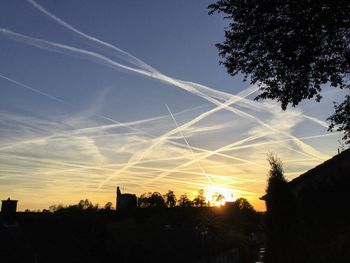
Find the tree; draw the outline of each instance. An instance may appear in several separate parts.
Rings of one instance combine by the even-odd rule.
[[[187,196],[187,194],[183,194],[185,195],[181,195],[178,201],[179,206],[182,207],[190,207],[192,206],[192,202],[190,200]]]
[[[92,203],[92,202],[87,199],[83,200],[80,200],[78,204],[78,208],[82,210],[88,210],[93,208],[94,207]]]
[[[331,122],[331,125],[330,125],[328,130],[332,131],[337,126],[336,130],[342,132],[340,131],[345,131],[345,136],[344,134],[343,140],[348,144],[350,144],[350,97],[348,94],[345,99],[345,101],[340,104],[334,103],[335,111],[333,115],[328,118]]]
[[[176,197],[173,191],[169,190],[168,191],[165,195],[164,198],[165,196],[165,201],[166,205],[170,208],[173,208],[176,204]]]
[[[258,84],[262,93],[255,99],[274,99],[280,102],[284,111],[290,103],[294,108],[301,100],[314,98],[320,102],[322,85],[326,84],[343,89],[349,89],[350,57],[350,6],[348,1],[311,0],[307,1],[299,0],[276,1],[272,0],[218,0],[216,3],[209,5],[209,14],[217,13],[224,13],[229,21],[229,25],[225,31],[225,40],[217,45],[219,55],[224,59],[220,62],[226,67],[228,73],[233,76],[240,72],[244,74],[245,81],[249,76],[252,83]],[[329,130],[336,129],[345,133],[344,139],[350,144],[350,120],[349,115],[350,99],[347,95],[343,103],[335,105],[335,113],[328,120],[332,121]]]
[[[104,210],[109,211],[112,209],[112,205],[114,205],[110,202],[107,202],[104,206]]]
[[[225,200],[225,198],[222,194],[218,194],[216,197],[216,202],[219,203]]]
[[[148,192],[150,193],[145,193],[140,196],[138,200],[139,206],[142,208],[165,208],[166,206],[165,202],[162,195],[158,192],[152,192],[154,193]]]
[[[228,217],[236,228],[244,230],[246,233],[250,233],[260,231],[258,230],[259,222],[259,218],[258,214],[248,200],[244,198],[238,198],[232,203],[228,206],[226,207],[228,215]]]
[[[266,252],[265,259],[267,263],[274,262],[298,262],[293,260],[294,254],[298,254],[293,250],[297,247],[295,240],[295,235],[297,226],[293,195],[290,189],[287,181],[283,174],[283,165],[281,160],[273,153],[269,153],[267,158],[271,168],[268,174],[268,186],[267,186],[265,199],[266,203]]]
[[[233,207],[239,211],[250,211],[255,212],[255,210],[252,205],[251,205],[247,199],[243,198],[239,198],[235,200]]]
[[[193,202],[194,206],[201,207],[205,205],[206,198],[205,198],[204,194],[204,190],[202,189],[201,188],[198,192],[198,194],[196,198],[194,198]]]

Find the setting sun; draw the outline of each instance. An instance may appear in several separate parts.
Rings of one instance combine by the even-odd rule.
[[[229,189],[217,184],[212,184],[204,189],[205,191],[205,196],[207,201],[209,201],[211,206],[218,206],[223,205],[228,201],[234,201],[236,197],[235,197],[233,189]]]

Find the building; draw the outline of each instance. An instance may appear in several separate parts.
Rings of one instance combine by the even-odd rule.
[[[7,225],[11,225],[16,223],[16,218],[17,200],[10,200],[10,198],[6,199],[8,200],[2,200],[1,213],[1,217],[5,224]]]
[[[280,211],[288,212],[288,219],[272,222],[274,229],[280,229],[280,236],[271,236],[279,238],[286,236],[287,238],[286,242],[290,242],[288,246],[281,247],[279,243],[272,243],[268,252],[283,251],[283,256],[289,260],[284,262],[306,262],[310,263],[315,262],[350,262],[350,210],[349,206],[350,196],[350,149],[348,149],[308,171],[287,183],[287,187],[282,192],[278,192],[278,196],[274,196],[272,200],[283,200],[288,202],[280,203],[278,207],[274,204],[267,212],[281,218]],[[288,199],[284,199],[285,192],[289,192]],[[269,196],[265,195],[260,199],[268,200]]]
[[[339,154],[294,179],[289,182],[289,185],[296,197],[301,198],[306,192],[313,191],[317,191],[323,189],[325,194],[340,186],[349,181],[350,177],[350,149],[347,149]]]
[[[118,185],[116,192],[116,209],[129,209],[136,208],[137,206],[137,200],[136,195],[127,193],[122,194]]]

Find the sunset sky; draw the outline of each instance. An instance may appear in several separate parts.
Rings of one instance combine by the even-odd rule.
[[[283,160],[286,177],[292,179],[336,154],[341,134],[327,132],[328,123],[324,120],[333,112],[333,101],[341,101],[345,94],[336,89],[325,86],[321,103],[305,101],[297,107],[283,112],[278,103],[266,100],[257,102],[252,99],[258,94],[257,87],[243,81],[243,76],[230,77],[220,64],[215,44],[224,39],[224,28],[226,23],[220,15],[208,16],[207,6],[214,1],[201,0],[191,1],[185,0],[169,1],[159,0],[97,1],[42,1],[6,0],[0,2],[0,198],[19,199],[19,210],[48,208],[51,204],[72,204],[86,198],[102,205],[115,199],[115,189],[118,184],[124,191],[139,194],[151,191],[165,192],[170,188],[177,196],[186,193],[192,198],[200,188],[221,192],[228,198],[246,197],[257,210],[264,210],[264,204],[258,198],[264,194],[268,169],[266,154],[273,151]]]

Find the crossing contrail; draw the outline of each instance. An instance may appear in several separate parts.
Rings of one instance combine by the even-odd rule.
[[[133,64],[137,66],[140,66],[150,71],[156,71],[155,69],[129,53],[109,43],[103,41],[97,38],[87,34],[79,30],[73,26],[51,13],[46,9],[42,6],[33,0],[27,0],[28,3],[41,12],[53,20],[67,29],[72,31],[81,36],[96,43],[109,48],[115,51],[119,54],[123,54],[120,57],[128,62]],[[123,58],[124,55],[127,58]]]
[[[82,32],[49,12],[34,1],[30,0],[27,1],[40,11],[66,28],[94,42],[112,49],[123,54],[122,58],[128,62],[142,68],[133,68],[129,66],[121,64],[98,53],[69,46],[48,41],[36,39],[13,32],[2,28],[1,32],[10,36],[16,40],[22,41],[38,47],[64,53],[70,55],[79,54],[86,58],[91,59],[95,62],[101,64],[111,67],[115,69],[120,69],[132,72],[156,79],[166,83],[171,84],[186,90],[213,103],[218,106],[208,113],[201,116],[205,118],[221,109],[226,109],[244,118],[257,122],[264,127],[278,134],[281,134],[290,138],[306,153],[315,158],[320,158],[317,156],[323,156],[317,150],[301,141],[296,137],[287,132],[276,129],[267,123],[252,115],[231,106],[239,100],[244,106],[245,104],[257,109],[262,108],[272,113],[274,112],[269,108],[242,98],[238,98],[231,94],[224,93],[200,84],[178,80],[165,75],[156,70],[145,63],[126,52],[112,45]],[[152,145],[137,157],[136,160],[141,160],[157,145],[166,141],[172,133],[168,133],[155,140]],[[173,130],[173,134],[189,127],[190,126],[183,126]],[[315,121],[312,117],[308,120]],[[197,122],[191,122],[192,125]],[[257,89],[255,86],[254,93]],[[201,118],[197,118],[198,122]],[[226,101],[221,103],[221,100]],[[322,124],[316,121],[320,125]]]
[[[266,128],[271,129],[279,133],[279,131],[273,128],[264,122],[249,114],[244,112],[237,109],[232,108],[231,104],[236,102],[242,100],[242,97],[235,96],[234,98],[231,97],[230,101],[225,103],[220,102],[207,95],[206,95],[190,86],[189,86],[187,82],[176,80],[166,76],[157,74],[158,75],[153,75],[146,71],[129,67],[118,63],[94,52],[84,50],[48,41],[33,38],[4,29],[1,29],[1,32],[13,36],[17,40],[23,41],[36,46],[46,48],[62,49],[86,55],[91,56],[111,65],[115,68],[120,68],[133,71],[133,72],[142,74],[146,76],[153,77],[160,80],[167,81],[174,85],[184,89],[209,101],[218,106],[204,115],[208,116],[217,111],[222,109],[226,109],[235,113],[242,117],[255,120]],[[286,136],[292,136],[297,145],[306,151],[317,152],[316,150],[302,142],[301,142],[295,137],[287,133]],[[153,147],[166,139],[165,137],[160,138],[150,147],[143,153],[141,155],[140,160],[151,151]],[[121,170],[126,170],[130,167],[127,166]],[[312,154],[316,158],[318,158],[316,154]],[[106,181],[106,182],[110,180],[110,176]],[[211,89],[213,93],[216,90]],[[252,93],[256,91],[253,88]]]
[[[193,150],[187,139],[182,130],[181,129],[180,133],[182,136],[185,142],[188,147],[193,156],[194,154]],[[211,179],[207,174],[205,170],[203,168],[200,161],[198,161],[198,164],[200,168],[203,175],[205,175],[205,176],[211,184],[213,183]],[[175,124],[175,125],[178,129],[179,126],[175,118],[167,104],[165,104],[166,107],[172,119]]]
[[[118,54],[122,54],[126,57],[118,56],[126,61],[137,66],[139,66],[148,71],[158,73],[157,70],[138,58],[123,50],[109,43],[99,39],[95,37],[85,33],[79,30],[75,27],[48,11],[48,10],[33,0],[27,0],[28,3],[41,12],[62,26],[71,31],[85,38],[103,46],[111,49]],[[191,85],[201,86],[201,88],[207,90],[207,92],[212,93],[213,98],[220,98],[223,100],[227,100],[233,95],[223,92],[217,91],[213,92],[213,90],[197,83],[192,82]],[[329,128],[327,123],[316,118],[310,116],[304,115],[304,117],[316,123],[317,123],[326,128]],[[266,107],[260,104],[251,102],[249,100],[245,101],[251,106],[255,108],[258,106],[266,109]]]

